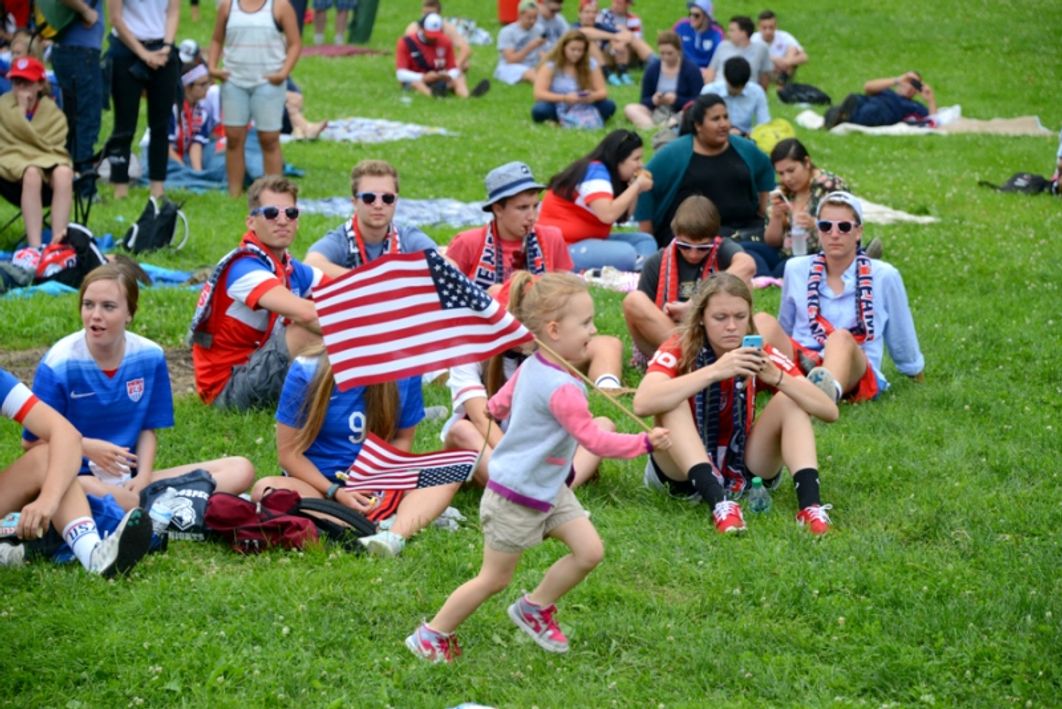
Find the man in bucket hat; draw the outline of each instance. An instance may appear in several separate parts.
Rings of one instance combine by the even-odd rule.
[[[539,194],[544,186],[536,181],[529,167],[523,162],[509,162],[489,172],[485,180],[487,196],[483,209],[492,213],[493,219],[487,225],[457,234],[445,254],[457,267],[482,288],[495,292],[516,270],[527,270],[536,275],[556,271],[573,271],[573,264],[565,241],[559,228],[535,224],[538,212]],[[575,363],[590,375],[599,388],[620,388],[623,345],[618,338],[602,335],[592,337],[588,360]]]
[[[493,218],[487,225],[457,234],[447,250],[447,256],[463,272],[484,289],[507,280],[513,271],[524,269],[536,274],[554,271],[572,271],[573,265],[561,232],[556,227],[536,226],[540,191],[545,187],[535,180],[529,167],[523,162],[510,162],[489,172],[484,180],[488,196],[482,209],[493,214]]]

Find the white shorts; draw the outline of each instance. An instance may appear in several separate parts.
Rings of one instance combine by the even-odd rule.
[[[525,73],[534,68],[526,65],[500,62],[497,66],[494,73],[495,78],[507,84],[512,85],[518,84],[522,80]]]

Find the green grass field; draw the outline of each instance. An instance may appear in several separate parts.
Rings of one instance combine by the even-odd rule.
[[[1051,172],[1057,140],[987,136],[841,137],[798,130],[817,163],[845,177],[859,194],[901,210],[938,217],[936,225],[867,226],[868,236],[884,237],[886,259],[902,269],[927,363],[925,386],[886,370],[895,387],[875,404],[844,407],[838,424],[817,427],[824,500],[833,504],[834,532],[815,541],[794,524],[795,495],[784,485],[769,515],[752,517],[742,540],[716,535],[706,509],[672,502],[641,488],[642,461],[604,463],[600,481],[578,492],[606,543],[606,562],[560,603],[559,620],[573,642],[568,656],[549,656],[514,629],[504,609],[520,588],[532,588],[562,547],[548,543],[528,553],[510,590],[488,603],[460,629],[465,655],[452,668],[422,665],[401,644],[406,634],[479,566],[482,543],[476,522],[477,492],[463,491],[454,502],[472,521],[457,534],[428,529],[397,560],[381,561],[323,548],[242,558],[219,546],[174,542],[167,554],[150,557],[128,578],[106,583],[76,568],[45,565],[0,570],[0,608],[6,659],[0,677],[0,704],[23,707],[212,706],[452,706],[466,700],[502,706],[1058,706],[1062,701],[1060,406],[1060,265],[1053,241],[1062,231],[1062,201],[994,193],[975,185],[979,178],[1001,183],[1015,171]],[[919,68],[944,105],[962,104],[964,115],[977,118],[1037,114],[1051,130],[1062,125],[1059,2],[799,3],[787,0],[769,5],[813,56],[799,77],[840,99],[868,78]],[[359,115],[443,126],[458,135],[378,145],[302,143],[286,147],[285,159],[304,169],[302,197],[349,195],[349,168],[362,157],[385,157],[401,170],[403,197],[483,198],[482,175],[501,162],[520,158],[545,179],[591,148],[601,136],[530,125],[530,88],[498,85],[477,103],[416,98],[405,106],[393,78],[393,39],[420,7],[414,0],[383,2],[371,46],[388,55],[337,59],[305,58],[296,69],[311,120]],[[177,428],[160,434],[160,467],[226,454],[246,454],[264,476],[277,471],[270,413],[220,414],[183,395],[177,402]],[[152,255],[151,262],[186,269],[210,265],[237,242],[246,204],[219,193],[184,197],[194,236],[184,252]],[[46,346],[80,326],[74,297],[0,300],[0,341],[5,354]],[[191,291],[144,291],[134,330],[169,347],[179,346],[196,297]],[[120,233],[143,207],[145,189],[118,203],[107,189],[92,214],[93,231]],[[683,9],[678,0],[646,0],[636,5],[647,29],[668,26]],[[492,1],[445,0],[446,14],[469,16],[496,33]],[[623,334],[618,294],[596,292],[600,331]],[[337,220],[307,216],[293,251],[299,255]],[[213,3],[203,2],[204,20],[193,25],[184,9],[181,37],[210,38]],[[17,427],[0,423],[0,460],[12,460],[19,452]],[[492,72],[495,50],[484,46],[474,55],[472,81]],[[718,16],[758,13],[760,4],[716,2]],[[437,423],[418,429],[418,450],[437,446]],[[756,292],[758,308],[777,311],[778,290]],[[630,431],[634,426],[595,397],[594,408]],[[637,98],[637,86],[612,91],[619,106]],[[432,385],[427,403],[448,403],[447,391]],[[772,99],[771,112],[792,119],[797,111]],[[431,228],[432,236],[445,243],[455,230]]]

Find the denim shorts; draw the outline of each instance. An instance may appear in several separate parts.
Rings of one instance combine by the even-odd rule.
[[[337,11],[348,11],[354,9],[357,3],[357,0],[313,0],[313,8],[315,12],[323,12],[334,6]]]
[[[221,87],[221,100],[223,124],[230,127],[245,127],[253,118],[257,132],[277,132],[281,131],[286,95],[286,85],[275,86],[267,81],[249,89],[236,86],[226,81]]]

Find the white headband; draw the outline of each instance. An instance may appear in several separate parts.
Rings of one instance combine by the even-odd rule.
[[[200,78],[208,75],[208,71],[206,65],[200,64],[190,70],[181,77],[182,85],[186,86],[194,82]]]

